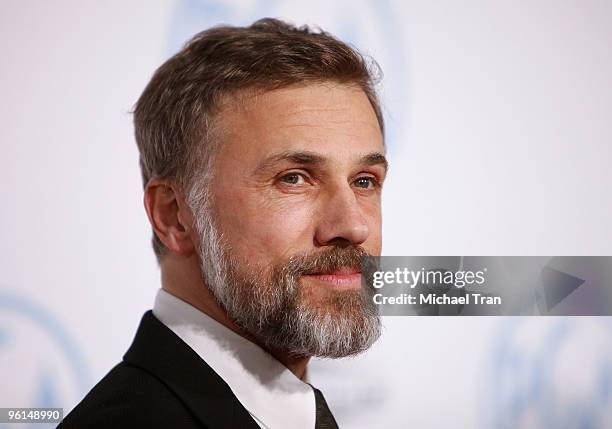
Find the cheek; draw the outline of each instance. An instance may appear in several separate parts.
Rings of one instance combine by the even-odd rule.
[[[229,204],[225,204],[221,212],[219,228],[231,245],[233,252],[232,256],[254,265],[265,266],[295,254],[296,250],[308,248],[312,244],[313,230],[313,211],[309,204],[302,201],[269,200],[247,196],[235,196]]]

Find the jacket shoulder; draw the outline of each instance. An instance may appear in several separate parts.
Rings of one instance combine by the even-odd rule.
[[[85,397],[64,419],[58,429],[87,428],[93,429],[102,428],[131,428],[135,427],[164,428],[170,427],[193,428],[203,428],[200,423],[169,388],[158,379],[143,369],[121,362],[112,369]]]

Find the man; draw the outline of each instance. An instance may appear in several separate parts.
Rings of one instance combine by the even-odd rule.
[[[352,48],[326,33],[291,26],[278,20],[263,19],[248,27],[216,27],[198,34],[177,54],[159,68],[138,101],[133,115],[144,185],[144,204],[154,232],[153,244],[161,270],[162,289],[158,292],[153,310],[145,314],[132,345],[124,357],[66,418],[61,427],[300,428],[332,428],[338,426],[320,391],[307,384],[307,364],[312,355],[335,358],[357,354],[367,349],[380,335],[380,323],[369,289],[361,286],[360,263],[364,256],[381,254],[381,189],[387,169],[383,143],[383,123],[370,64]]]

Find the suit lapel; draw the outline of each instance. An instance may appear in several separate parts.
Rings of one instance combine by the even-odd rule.
[[[238,400],[224,380],[185,343],[153,315],[151,310],[144,314],[132,345],[122,359],[127,363],[145,370],[160,380],[179,397],[192,413],[206,425],[212,428],[223,428],[232,429],[236,428],[255,429],[259,428],[248,412]]]

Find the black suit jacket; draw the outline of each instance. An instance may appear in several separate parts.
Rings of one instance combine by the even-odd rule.
[[[64,419],[58,428],[162,428],[197,428],[260,429],[257,424],[235,396],[228,385],[185,343],[149,311],[144,314],[132,345],[124,356],[122,361],[109,372]]]

